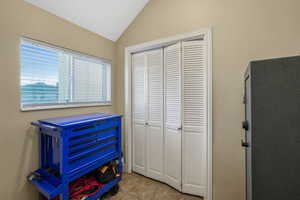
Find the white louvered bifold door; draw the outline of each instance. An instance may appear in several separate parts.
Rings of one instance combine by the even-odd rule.
[[[163,49],[158,49],[146,52],[147,67],[148,91],[148,110],[147,133],[147,173],[148,177],[158,180],[163,181],[163,143],[164,139],[163,126],[163,67]]]
[[[207,81],[207,46],[206,41],[199,41],[192,41],[182,42],[182,73],[183,77],[182,88],[183,117],[182,148],[182,191],[186,193],[203,196],[206,197],[207,181],[207,128],[208,114],[207,90],[208,86]]]
[[[145,53],[140,53],[136,54],[133,54],[132,59],[132,93],[133,123],[133,169],[134,171],[146,176],[147,161],[146,156],[146,145],[147,137],[146,139],[147,133],[146,125],[147,115],[147,97],[146,74],[146,58]]]
[[[164,81],[165,85],[164,89],[165,101],[165,151],[165,182],[171,186],[181,191],[181,50],[180,43],[164,48]]]

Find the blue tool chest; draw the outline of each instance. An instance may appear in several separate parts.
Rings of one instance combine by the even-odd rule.
[[[47,119],[32,123],[39,128],[40,156],[40,168],[33,173],[34,176],[28,180],[48,199],[53,199],[59,195],[61,200],[65,200],[69,199],[69,184],[73,181],[111,161],[115,160],[118,166],[119,173],[122,174],[121,131],[121,115],[112,115],[97,113],[81,115],[67,117]],[[97,199],[117,184],[121,179],[121,175],[105,185],[95,194],[89,197],[85,200],[90,200]]]

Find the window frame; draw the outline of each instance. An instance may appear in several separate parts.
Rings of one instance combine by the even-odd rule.
[[[70,108],[83,107],[107,106],[112,106],[112,93],[113,95],[112,88],[112,66],[112,61],[107,59],[91,55],[63,47],[48,43],[48,42],[41,41],[22,36],[19,41],[19,65],[20,69],[19,78],[19,91],[20,99],[19,97],[20,110],[23,111],[45,110],[52,109]],[[109,101],[97,102],[99,101],[87,102],[75,102],[57,103],[53,103],[31,104],[22,104],[21,81],[21,72],[22,68],[21,51],[22,43],[23,41],[31,43],[35,45],[41,45],[42,47],[46,47],[63,52],[68,54],[72,54],[73,56],[80,57],[93,60],[103,64],[107,64],[110,65],[110,85],[109,87],[110,91],[109,92],[110,96]],[[72,75],[70,78],[73,79]],[[70,81],[73,82],[73,80]]]

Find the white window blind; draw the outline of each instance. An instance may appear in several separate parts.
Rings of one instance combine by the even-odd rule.
[[[62,107],[99,105],[110,104],[111,100],[111,64],[107,61],[86,55],[81,54],[39,42],[26,39],[22,39],[20,47],[21,63],[21,109],[25,110]]]

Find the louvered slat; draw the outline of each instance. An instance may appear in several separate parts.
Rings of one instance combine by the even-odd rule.
[[[133,90],[134,96],[133,101],[134,115],[134,119],[137,120],[143,120],[143,122],[146,118],[145,113],[145,100],[146,102],[145,94],[146,96],[145,87],[145,78],[146,80],[145,74],[146,66],[144,53],[140,53],[138,54],[134,54],[133,57]]]
[[[206,126],[207,122],[207,79],[206,46],[205,41],[191,41],[187,42],[183,42],[182,46],[183,50],[183,98],[183,122],[184,126],[194,126],[192,127]]]
[[[148,84],[149,92],[148,90],[149,100],[149,122],[154,123],[160,125],[162,120],[162,115],[163,91],[163,82],[162,78],[163,72],[163,62],[162,49],[157,49],[159,50],[154,50],[147,52],[147,57],[148,79]]]
[[[166,125],[169,126],[180,127],[181,125],[181,91],[180,93],[181,87],[180,73],[181,53],[180,44],[175,44],[175,45],[167,47],[164,52],[165,76],[165,117]]]

